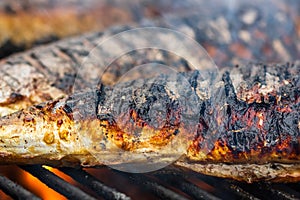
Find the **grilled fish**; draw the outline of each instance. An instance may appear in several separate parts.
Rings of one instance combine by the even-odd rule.
[[[50,102],[43,105],[37,105],[1,118],[0,123],[0,147],[2,164],[28,164],[73,165],[92,166],[104,164],[116,165],[128,162],[127,156],[117,157],[120,149],[130,153],[140,149],[146,154],[157,150],[159,151],[179,133],[188,136],[188,151],[174,165],[182,166],[202,173],[252,182],[257,180],[298,181],[300,176],[300,75],[300,63],[282,65],[268,66],[260,64],[233,68],[221,73],[222,77],[216,84],[215,92],[220,96],[216,102],[216,96],[203,95],[203,89],[205,81],[201,76],[201,71],[184,72],[176,74],[175,78],[170,75],[162,75],[148,79],[139,79],[132,81],[119,83],[113,87],[101,85],[98,90],[75,94],[65,99]],[[198,117],[195,124],[197,132],[189,132],[193,127],[179,125],[184,122],[181,114],[189,103],[197,112],[188,111]],[[181,147],[176,145],[176,149],[168,149],[163,151],[164,157],[155,157],[156,163],[166,159]],[[155,117],[151,116],[151,107],[158,104],[165,108],[165,114],[156,113]],[[196,99],[190,99],[187,104],[180,104],[179,99],[183,99],[196,95]],[[189,87],[182,87],[182,79],[188,80]],[[170,89],[172,85],[177,85],[177,93]],[[163,125],[157,129],[158,121],[164,121]],[[138,84],[139,88],[132,88],[133,84]],[[138,134],[133,130],[133,126],[139,130]],[[119,112],[114,108],[120,108]]]
[[[218,66],[231,66],[244,63],[245,60],[258,60],[268,62],[273,62],[278,61],[279,63],[296,60],[298,59],[300,50],[297,17],[293,15],[292,8],[281,9],[280,5],[272,4],[272,9],[277,10],[280,15],[287,16],[283,19],[293,19],[285,21],[274,18],[272,13],[264,12],[263,7],[248,6],[248,4],[240,3],[236,10],[231,13],[221,6],[217,9],[207,9],[201,6],[197,13],[193,12],[180,16],[169,14],[163,16],[157,20],[149,20],[141,23],[140,26],[125,26],[110,28],[103,32],[98,32],[79,36],[62,40],[58,42],[15,55],[0,61],[0,85],[1,89],[0,94],[0,116],[3,116],[34,104],[67,96],[71,93],[76,73],[84,59],[94,47],[99,49],[98,55],[103,57],[110,54],[115,51],[113,48],[104,49],[98,46],[101,42],[117,33],[128,30],[132,28],[146,26],[161,26],[174,29],[184,33],[191,37],[203,45]],[[171,66],[178,66],[177,71],[187,71],[191,69],[188,63],[173,55],[168,58],[164,52],[154,50],[150,52],[138,55],[136,54],[126,61],[121,59],[104,78],[105,83],[109,84],[114,83],[116,79],[127,71],[133,66],[137,64],[142,64],[148,61],[153,62],[153,61]],[[248,14],[254,12],[256,17],[248,24],[243,20]],[[246,28],[243,33],[249,36],[247,40],[243,37],[233,37],[239,35],[241,26]],[[86,74],[81,80],[90,80],[93,73]],[[95,66],[90,71],[101,71],[102,66]],[[231,20],[231,16],[241,15],[241,19]],[[267,27],[263,25],[267,22],[271,22]],[[21,70],[23,76],[18,76]],[[119,45],[123,45],[121,39]],[[161,41],[161,43],[166,43],[166,41]],[[86,87],[85,82],[82,87]],[[208,3],[207,6],[213,6]]]
[[[37,45],[43,44],[55,41],[62,38],[73,35],[77,35],[93,31],[99,31],[113,24],[126,24],[134,22],[133,16],[129,7],[120,7],[104,1],[99,1],[91,0],[84,3],[81,1],[40,1],[36,0],[30,1],[5,1],[0,1],[0,24],[1,28],[0,33],[0,58],[3,58],[13,53],[27,49]]]
[[[221,72],[222,78],[216,84],[216,93],[221,95],[217,103],[212,96],[203,95],[200,86],[205,83],[197,71],[179,73],[176,79],[165,76],[121,83],[118,87],[111,86],[120,75],[120,70],[128,71],[135,64],[143,64],[143,58],[130,65],[122,59],[115,62],[115,66],[104,76],[98,90],[71,96],[75,77],[80,64],[90,51],[100,42],[111,35],[132,28],[128,27],[112,28],[104,32],[85,35],[64,40],[17,55],[2,61],[0,65],[1,80],[0,107],[2,117],[0,121],[1,163],[31,164],[72,165],[93,166],[103,164],[113,164],[126,163],[126,158],[118,159],[111,155],[121,149],[128,153],[141,148],[146,151],[157,150],[175,138],[178,132],[188,136],[188,151],[174,164],[212,175],[248,181],[264,180],[295,181],[299,179],[299,63],[272,66],[252,65],[229,69],[229,73]],[[223,33],[237,34],[236,24],[231,24],[228,15],[218,11],[214,17],[203,17],[197,13],[185,17],[167,16],[157,21],[146,21],[146,25],[159,25],[174,28],[186,33],[201,43],[206,43],[206,47],[216,61],[232,65],[241,59],[261,58],[261,54],[252,40],[236,39]],[[298,58],[298,35],[294,35],[295,31],[283,32],[275,28],[265,29],[262,24],[254,22],[246,25],[261,38],[261,34],[271,30],[273,37],[265,43],[273,45],[265,56],[269,59],[294,60]],[[183,98],[187,92],[198,98],[194,99],[197,123],[193,128],[197,128],[197,132],[189,131],[188,127],[180,130],[180,114],[181,108],[178,103],[178,95],[174,95],[164,87],[166,85],[184,79],[189,81],[190,88],[177,88]],[[142,136],[152,131],[156,134],[146,142],[138,142],[131,129],[121,122],[121,129],[116,122],[114,105],[121,99],[133,102],[131,111],[125,115],[135,123]],[[161,100],[167,108],[169,119],[168,123],[158,131],[151,121],[146,107],[155,103],[155,99]],[[181,59],[173,55],[168,58],[160,51],[153,50],[146,53],[147,57],[161,57],[164,64],[179,66],[177,71],[190,71],[190,66]],[[134,83],[147,84],[141,96],[133,96],[140,93],[129,87]],[[89,88],[90,83],[83,80],[91,80],[92,72],[76,78],[82,79],[82,88]],[[296,41],[283,43],[278,38],[284,35]],[[99,49],[99,56],[104,56],[115,49]],[[213,50],[221,46],[228,60],[224,61],[219,51]],[[258,22],[268,19],[274,15],[258,15]],[[252,56],[240,55],[241,49],[250,51]],[[236,45],[242,43],[242,47],[234,48],[229,45],[230,41]],[[157,80],[161,80],[160,85],[150,86]],[[165,151],[166,158],[175,151]],[[95,158],[95,154],[100,153],[102,160]],[[118,98],[109,98],[113,92]],[[254,40],[259,43],[266,37]],[[246,7],[242,7],[240,13],[244,13]],[[123,91],[131,91],[130,95],[126,93]],[[152,121],[160,122],[157,118]],[[163,158],[157,157],[158,162]],[[133,55],[134,60],[139,57]],[[293,25],[289,22],[283,24]],[[145,94],[152,98],[146,98]],[[121,112],[118,116],[124,116]]]
[[[108,30],[104,33],[100,32],[88,34],[70,39],[64,40],[42,47],[37,48],[8,58],[0,62],[0,76],[3,77],[0,81],[1,90],[0,91],[0,116],[4,116],[8,114],[29,106],[51,100],[53,100],[68,96],[73,92],[75,79],[80,80],[76,85],[78,89],[88,88],[103,74],[102,82],[106,85],[112,85],[123,75],[128,71],[138,65],[142,65],[149,62],[154,62],[171,66],[176,66],[176,70],[181,71],[187,71],[191,69],[187,62],[175,54],[169,54],[166,57],[164,51],[156,50],[143,50],[135,52],[128,56],[114,61],[107,71],[106,66],[92,65],[91,68],[83,73],[78,73],[79,70],[85,68],[81,65],[92,49],[97,49],[97,45],[102,41],[119,32],[127,30],[134,27],[126,26]],[[114,49],[107,49],[99,48],[98,57],[99,62],[103,61],[105,56],[109,55]],[[21,70],[23,75],[18,75]],[[92,60],[96,63],[98,60]]]

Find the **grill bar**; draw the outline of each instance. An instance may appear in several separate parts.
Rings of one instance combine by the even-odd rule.
[[[194,184],[180,176],[179,174],[175,173],[164,173],[162,174],[157,174],[156,177],[157,177],[161,180],[179,189],[184,192],[190,196],[194,199],[205,200],[218,200],[219,198],[200,188]]]
[[[210,184],[216,188],[225,190],[226,191],[238,196],[241,198],[250,199],[277,199],[277,198],[290,200],[299,199],[300,199],[300,193],[294,190],[294,189],[283,184],[273,184],[261,182],[257,183],[249,184],[238,182],[230,181],[219,178],[215,178],[195,173],[196,176],[200,179]],[[291,184],[294,186],[297,184]]]
[[[166,199],[175,200],[187,200],[187,198],[169,189],[158,183],[149,177],[145,175],[139,174],[129,174],[121,172],[116,172],[130,178],[133,182],[134,184],[138,184],[142,186],[146,189],[150,191],[154,194],[161,199],[163,199],[168,200]]]
[[[27,190],[25,189],[21,186],[15,183],[9,179],[3,176],[0,176],[0,187],[4,192],[10,196],[15,199],[22,199],[35,200],[39,200],[41,199]]]
[[[259,200],[259,199],[250,193],[246,191],[238,185],[237,184],[229,183],[228,183],[227,187],[230,188],[231,192],[232,191],[241,198],[244,199],[255,200]]]
[[[81,169],[65,168],[61,168],[60,170],[66,174],[70,176],[75,180],[87,186],[94,191],[99,195],[104,198],[107,199],[126,200],[127,200],[131,199],[125,194],[117,191],[113,188],[107,186],[103,183],[88,173]]]
[[[300,194],[296,191],[289,187],[286,187],[281,184],[275,185],[277,184],[273,185],[266,183],[257,183],[253,184],[240,184],[242,188],[255,195],[263,199],[282,199],[291,200],[298,199],[300,198]]]
[[[230,199],[234,198],[245,199],[259,199],[255,193],[251,192],[250,192],[244,188],[240,187],[240,184],[234,184],[234,183],[227,180],[221,178],[213,177],[208,176],[192,172],[192,174],[196,176],[199,180],[203,181],[208,184],[214,187],[216,191],[214,192],[219,196],[223,198]]]
[[[66,197],[70,199],[79,200],[85,199],[86,200],[94,200],[95,198],[87,194],[78,188],[65,181],[53,173],[46,169],[40,166],[21,166],[22,169],[30,173],[34,176],[36,177],[49,187],[60,193]]]
[[[298,199],[300,198],[300,194],[299,191],[296,191],[284,185],[280,184],[281,185],[276,185],[270,186],[273,193],[277,196],[282,196],[283,198],[292,199]]]
[[[133,183],[125,186],[129,188],[121,188],[123,185],[113,186],[117,188],[115,189],[109,186],[94,176],[82,169],[66,168],[60,168],[59,170],[90,190],[91,194],[104,199],[111,199],[126,200],[131,198],[125,194],[117,190],[126,190],[136,186],[143,191],[149,191],[160,199],[210,199],[214,200],[221,199],[251,199],[255,200],[260,199],[285,199],[289,200],[300,199],[299,187],[299,183],[291,183],[287,184],[279,183],[268,183],[262,182],[250,184],[219,178],[203,175],[189,171],[181,171],[175,168],[169,168],[146,174],[130,174],[113,170],[111,171],[120,178],[124,178]],[[69,199],[96,199],[79,188],[65,181],[50,171],[41,166],[36,166],[21,166],[21,168],[39,179],[45,184],[59,193]],[[15,183],[6,177],[0,175],[0,189],[15,199],[41,199],[25,189],[21,186]],[[132,198],[140,198],[136,196],[132,192]]]
[[[294,190],[295,191],[300,191],[300,182],[296,183],[292,183],[286,184],[286,186]]]

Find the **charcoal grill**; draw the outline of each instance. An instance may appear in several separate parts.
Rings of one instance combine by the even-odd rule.
[[[38,179],[47,186],[68,199],[117,199],[121,200],[130,199],[225,199],[300,199],[300,182],[296,183],[277,183],[259,182],[251,184],[225,179],[208,176],[190,171],[184,171],[174,167],[170,167],[155,172],[143,174],[132,174],[116,171],[106,167],[88,169],[84,168],[77,169],[71,168],[58,168],[56,169],[75,180],[72,183],[65,180],[53,172],[40,165],[27,166],[18,166],[17,169],[25,171]],[[15,199],[42,199],[27,187],[28,185],[21,184],[14,180],[5,173],[1,173],[0,178],[0,191]],[[213,58],[220,63],[227,61],[226,56],[225,45],[215,44],[216,47],[207,44],[206,48],[217,52],[215,57],[221,58]],[[296,16],[295,21],[298,16],[296,11],[299,6],[296,1],[290,1],[286,4],[295,5],[287,11]],[[297,50],[292,47],[293,41],[289,46],[291,58],[297,58]],[[258,39],[256,43],[251,40],[251,42],[259,45],[268,50],[270,45]],[[240,26],[244,26],[230,19],[233,30],[239,30]],[[281,29],[276,31],[270,28],[270,37],[277,39],[275,33],[281,33]],[[236,46],[230,53],[228,49],[228,57],[243,47]],[[190,21],[192,20],[187,20],[190,26],[196,28],[196,33],[202,30]],[[200,42],[206,42],[208,38],[204,38],[200,33],[197,39]],[[292,25],[293,21],[289,18],[285,26],[288,30]],[[254,58],[261,58],[261,52],[254,52]],[[276,60],[277,57],[273,58],[270,53],[270,60]],[[285,7],[285,3],[279,3],[281,7]],[[296,34],[291,34],[291,38],[296,37]],[[270,19],[273,19],[273,11]],[[233,32],[234,36],[238,34]],[[212,8],[216,8],[214,4]]]
[[[300,199],[300,183],[273,183],[261,182],[250,184],[219,178],[204,175],[189,171],[184,171],[171,167],[154,172],[145,174],[130,174],[117,171],[104,167],[96,169],[87,169],[59,168],[60,171],[69,176],[81,186],[79,187],[71,184],[58,176],[44,167],[39,165],[18,167],[26,171],[57,192],[69,199],[117,199],[121,200],[130,199],[215,199]],[[16,183],[4,176],[0,176],[0,189],[5,193],[15,199],[41,199],[38,196],[25,188],[27,186],[22,186]],[[97,176],[97,174],[104,174],[105,176]]]

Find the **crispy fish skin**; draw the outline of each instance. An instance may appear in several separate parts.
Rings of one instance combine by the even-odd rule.
[[[215,143],[212,152],[203,157],[203,161],[210,161],[215,162],[219,160],[230,163],[237,159],[241,162],[250,162],[263,163],[272,161],[287,162],[299,159],[300,148],[299,143],[300,123],[300,100],[299,96],[300,78],[299,74],[300,70],[299,64],[288,64],[284,65],[279,65],[271,67],[266,65],[250,65],[246,67],[240,67],[234,68],[229,72],[223,73],[222,80],[224,84],[225,97],[223,101],[224,103],[220,109],[216,108],[216,112],[222,113],[217,117],[217,134],[220,138]],[[210,125],[214,125],[213,119],[210,114],[205,112],[210,111],[208,105],[208,109],[203,111],[204,114],[200,120],[198,132],[194,145],[190,150],[190,156],[195,155],[197,160],[201,155],[201,151],[197,151],[197,148],[203,149],[210,148],[210,144],[205,142],[206,138],[206,130],[209,134]],[[232,154],[227,154],[228,150]]]
[[[299,89],[297,79],[284,78],[285,70],[280,70],[278,74],[274,74],[270,77],[284,77],[270,82],[269,86],[276,82],[278,87],[266,87],[262,84],[247,88],[247,84],[252,83],[246,81],[246,86],[239,88],[245,90],[238,90],[236,82],[239,83],[241,75],[224,76],[224,82],[219,84],[227,85],[228,101],[223,104],[235,105],[230,112],[227,105],[223,107],[234,117],[223,120],[232,123],[232,127],[221,126],[229,132],[222,132],[223,138],[209,148],[205,149],[205,129],[206,125],[205,120],[212,121],[207,114],[199,124],[200,130],[192,143],[186,156],[175,164],[190,168],[196,171],[213,175],[248,181],[263,180],[275,180],[288,181],[297,180],[299,169],[299,143],[294,139],[300,136],[297,130],[297,123],[287,123],[278,116],[273,119],[281,124],[287,125],[288,129],[280,133],[275,130],[266,136],[278,135],[279,139],[263,137],[256,138],[249,143],[249,139],[238,138],[245,135],[244,127],[249,128],[247,121],[253,122],[254,131],[268,129],[260,125],[266,116],[272,116],[270,110],[278,107],[278,113],[289,119],[294,117],[297,121],[297,110],[291,109],[300,107],[291,100],[286,98],[284,94],[272,93],[273,89],[277,91],[283,85],[285,89],[290,85]],[[77,142],[78,130],[74,127],[73,112],[65,107],[61,108],[65,101],[49,104],[42,107],[36,107],[1,118],[1,134],[3,138],[1,156],[1,163],[17,163],[21,164],[38,163],[57,165],[71,165],[94,166],[102,163],[92,155],[92,142],[103,139],[102,134],[108,130],[108,134],[113,138],[109,144],[114,144],[128,151],[138,147],[138,144],[126,140],[130,135],[122,132],[114,126],[110,125],[109,116],[106,111],[99,116],[80,121],[83,130],[88,130],[90,134],[83,135],[86,143]],[[38,49],[33,54],[27,53],[2,61],[0,68],[1,75],[5,80],[1,79],[1,86],[6,89],[1,91],[1,115],[5,115],[37,103],[70,95],[69,86],[73,84],[72,78],[80,62],[99,38],[101,42],[102,33],[96,33],[91,35],[87,35],[68,40]],[[167,19],[165,23],[172,23],[173,19],[182,32],[186,30],[200,42],[204,42],[208,39],[216,42],[217,47],[228,44],[227,36],[221,33],[228,32],[226,26],[219,30],[213,29],[220,21],[222,26],[227,24],[224,20],[224,16],[213,15],[215,20],[204,20],[208,22],[204,29],[211,29],[215,34],[212,38],[196,34],[206,32],[196,25],[201,21],[198,15],[184,19],[188,24],[182,22],[180,18],[176,18]],[[275,33],[277,29],[268,27],[276,37],[272,43],[276,53],[271,55],[277,57],[282,56],[289,59],[297,57],[298,40],[283,48]],[[109,151],[102,150],[108,160],[112,157],[110,153],[119,150],[115,146],[106,145]],[[57,126],[62,122],[55,120],[60,118],[70,124],[70,128],[64,124],[61,129]],[[251,40],[242,42],[251,50],[255,40]],[[238,109],[248,107],[242,105],[249,105],[248,116]],[[256,145],[263,148],[258,148],[252,154],[246,151]],[[256,33],[265,33],[264,29],[259,29],[253,24]],[[289,69],[299,69],[299,63],[295,66],[283,66]],[[20,68],[26,71],[28,75],[19,76]],[[280,152],[270,155],[269,151],[279,148]],[[271,99],[276,96],[280,103],[284,103],[278,105]],[[236,52],[240,52],[243,46],[235,45]],[[264,66],[257,66],[258,71],[264,72]],[[262,96],[266,100],[272,100],[266,103],[258,99]],[[89,126],[101,128],[90,132]],[[252,79],[252,82],[263,82],[263,79]],[[271,162],[281,170],[273,170]],[[161,137],[160,143],[164,145],[165,137]],[[261,58],[261,53],[251,52]],[[37,124],[31,120],[32,116],[36,118]],[[258,107],[259,112],[250,110]],[[234,120],[240,117],[241,124],[237,124],[239,120]],[[269,77],[266,73],[259,77]],[[256,40],[259,45],[261,45],[261,40]],[[209,149],[216,149],[209,154]],[[255,171],[256,168],[267,169]],[[70,137],[67,143],[64,138]],[[299,70],[291,76],[299,74]],[[163,136],[172,135],[167,132]],[[15,133],[23,133],[21,137]],[[275,171],[270,176],[270,170]],[[270,99],[266,98],[270,92]],[[110,74],[115,78],[115,73]],[[111,163],[117,162],[110,159]],[[292,108],[286,105],[294,105]],[[96,138],[90,139],[91,135]],[[223,115],[218,119],[222,120]],[[173,127],[172,132],[177,128]],[[149,149],[154,148],[153,144]],[[96,39],[91,42],[91,38]],[[260,104],[264,108],[259,108]],[[279,125],[279,130],[283,129]],[[277,145],[281,142],[281,147]]]
[[[0,139],[1,163],[69,165],[93,166],[104,164],[119,164],[126,163],[127,158],[113,156],[121,149],[129,153],[142,148],[146,153],[157,150],[176,137],[175,131],[189,135],[187,128],[180,127],[180,116],[178,111],[182,109],[179,105],[176,98],[167,91],[166,84],[172,80],[179,81],[184,77],[191,85],[190,90],[198,97],[197,101],[189,103],[199,109],[199,119],[197,133],[189,142],[187,153],[175,164],[201,173],[251,182],[261,180],[286,181],[299,181],[300,172],[300,136],[299,97],[300,79],[299,75],[300,65],[296,64],[275,65],[267,66],[259,64],[234,68],[230,72],[222,72],[222,79],[216,84],[221,97],[218,101],[210,97],[203,97],[199,90],[203,84],[198,71],[179,73],[175,79],[171,79],[166,75],[154,78],[122,83],[115,89],[103,85],[98,91],[74,95],[67,99],[38,106],[3,117],[0,122]],[[163,127],[146,140],[136,140],[147,136],[148,130],[156,130],[149,121],[150,113],[147,107],[160,100],[165,103],[169,118]],[[114,108],[121,99],[125,100],[122,105],[127,104],[132,109],[126,110],[129,120],[142,129],[138,137],[132,133],[128,123],[123,127],[116,123],[116,116]],[[132,85],[137,81],[144,87],[136,94]],[[175,149],[166,149],[164,155],[172,154]],[[184,88],[179,87],[177,97],[188,93],[181,93]],[[210,127],[219,127],[211,132]],[[95,157],[95,151],[102,159]],[[156,157],[157,162],[164,158]],[[225,109],[224,114],[219,111]],[[275,111],[276,115],[269,115]],[[152,83],[146,87],[148,82]]]
[[[106,85],[112,85],[125,73],[136,66],[146,64],[153,61],[160,64],[164,64],[168,66],[176,66],[176,70],[181,71],[189,71],[191,68],[188,63],[184,62],[182,58],[174,54],[169,54],[166,58],[165,52],[157,49],[142,50],[132,53],[114,61],[110,67],[102,65],[95,65],[89,66],[90,68],[86,70],[82,64],[91,51],[96,51],[99,60],[91,60],[94,62],[102,63],[106,57],[114,52],[116,47],[108,49],[104,49],[98,44],[120,32],[129,30],[134,28],[134,26],[122,26],[109,29],[104,32],[96,32],[63,40],[27,51],[10,57],[0,61],[0,88],[0,117],[9,114],[36,104],[69,96],[73,92],[75,80],[77,78],[76,90],[80,90],[91,87],[102,76],[101,82]],[[124,41],[120,40],[119,42],[122,46]],[[84,73],[77,72],[84,69]],[[18,74],[22,71],[21,75]]]
[[[231,69],[229,73],[223,73],[223,80],[225,91],[224,111],[217,122],[218,127],[217,132],[218,137],[215,141],[212,147],[210,137],[205,134],[206,130],[209,134],[209,126],[213,125],[210,115],[205,114],[200,121],[197,135],[188,150],[187,157],[176,162],[176,165],[197,171],[205,174],[249,182],[264,180],[279,182],[300,181],[300,163],[299,159],[300,151],[300,98],[299,94],[300,80],[299,73],[300,68],[299,64],[293,65],[288,64],[274,67],[263,65],[255,65],[251,64],[247,67],[239,67]]]
[[[238,4],[236,10],[231,16],[242,15],[241,19],[232,20],[226,11],[222,10],[223,6],[215,10],[215,5],[205,2],[205,6],[197,7],[197,12],[193,12],[189,9],[184,11],[180,15],[172,13],[174,11],[171,5],[162,3],[161,14],[167,9],[169,13],[156,20],[150,20],[135,26],[120,26],[107,29],[103,32],[96,32],[62,40],[53,44],[47,45],[4,59],[0,61],[0,117],[32,105],[41,103],[45,101],[53,100],[70,95],[76,74],[84,59],[92,49],[96,47],[100,42],[117,33],[137,27],[150,26],[156,26],[165,27],[177,30],[188,35],[204,46],[212,58],[219,66],[234,65],[245,59],[285,62],[299,58],[299,33],[295,17],[291,11],[292,3],[285,9],[281,9],[279,2],[266,6],[276,11],[287,19],[293,19],[285,21],[275,18],[272,13],[264,13],[263,7],[250,6],[242,2]],[[181,71],[186,71],[191,69],[187,62],[182,62],[173,56],[169,59],[164,52],[153,51],[152,53],[137,55],[133,55],[130,62],[122,60],[116,63],[113,69],[107,73],[102,81],[108,85],[119,77],[120,71],[125,72],[134,65],[144,64],[143,60],[153,61],[170,66],[183,66]],[[257,16],[251,24],[245,24],[242,19],[249,12],[254,12]],[[112,47],[107,49],[99,48],[99,56],[109,55],[116,50]],[[84,80],[91,80],[95,73],[88,73],[81,77],[76,77]],[[40,6],[41,1],[32,0],[31,4]],[[6,1],[0,1],[0,8],[5,8]],[[245,26],[247,29],[241,33],[239,26]],[[263,24],[269,21],[273,21],[268,27]],[[71,1],[77,6],[81,1]],[[94,67],[89,72],[100,71]],[[86,87],[86,83],[82,82],[82,87]],[[162,44],[169,41],[161,40]],[[242,35],[249,37],[234,37]],[[25,34],[16,34],[20,37]],[[2,26],[0,32],[5,30]],[[9,6],[13,1],[8,1]],[[5,19],[0,16],[0,21]],[[124,45],[121,40],[119,45]],[[59,4],[63,2],[53,1]],[[66,5],[70,1],[64,1]],[[45,8],[49,7],[46,2]],[[19,33],[24,31],[13,31]],[[265,52],[260,51],[265,48]],[[160,8],[160,4],[156,7]]]

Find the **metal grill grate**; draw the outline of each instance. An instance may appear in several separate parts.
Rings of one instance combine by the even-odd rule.
[[[153,198],[164,199],[209,199],[213,200],[218,199],[300,199],[300,183],[281,184],[277,183],[265,183],[261,182],[252,184],[248,184],[204,175],[191,172],[181,172],[176,169],[171,168],[158,171],[153,173],[143,174],[129,174],[107,169],[110,173],[106,176],[114,176],[112,182],[117,182],[121,179],[125,179],[131,183],[129,185],[121,186],[114,188],[110,186],[106,183],[83,169],[61,168],[59,170],[73,179],[83,186],[86,190],[80,188],[69,183],[44,167],[43,166],[21,166],[19,167],[36,177],[46,185],[69,199],[117,199],[121,200],[134,199],[140,199],[141,197],[127,194],[126,190],[130,190],[132,186],[136,187],[140,190],[144,191],[153,195]],[[39,197],[4,176],[0,176],[0,188],[8,195],[15,199],[40,199]],[[92,169],[96,172],[102,169]]]

